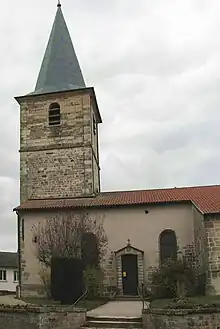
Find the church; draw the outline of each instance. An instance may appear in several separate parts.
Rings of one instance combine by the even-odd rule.
[[[20,205],[13,210],[17,213],[18,233],[18,246],[21,296],[38,296],[42,288],[39,272],[39,264],[36,256],[32,228],[36,223],[45,221],[47,217],[59,213],[85,211],[94,218],[101,218],[108,241],[108,246],[104,264],[106,285],[116,288],[119,295],[137,295],[137,286],[144,282],[148,282],[151,272],[160,265],[163,247],[176,246],[177,255],[184,255],[194,262],[199,275],[206,277],[206,292],[220,294],[220,186],[207,186],[111,192],[102,192],[100,180],[99,141],[99,126],[102,122],[94,88],[86,86],[83,76],[61,8],[58,2],[57,12],[34,91],[26,95],[15,98],[20,107]]]

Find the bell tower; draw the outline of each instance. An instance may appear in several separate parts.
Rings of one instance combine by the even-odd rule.
[[[56,15],[35,88],[33,92],[25,96],[15,97],[20,106],[20,199],[21,203],[31,199],[46,199],[91,197],[100,192],[100,179],[98,133],[98,124],[102,122],[97,103],[94,88],[86,86],[83,76],[71,39],[62,11],[60,2],[58,2]]]

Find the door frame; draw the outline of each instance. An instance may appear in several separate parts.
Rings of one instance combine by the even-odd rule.
[[[132,296],[137,296],[138,294],[138,258],[136,254],[125,254],[121,256],[122,264],[122,277],[123,295]]]
[[[141,250],[136,248],[131,245],[129,239],[128,242],[126,246],[120,249],[115,252],[116,264],[117,278],[117,282],[118,294],[122,296],[123,294],[123,290],[122,271],[122,256],[126,254],[130,254],[137,255],[137,262],[138,282],[139,287],[143,281],[144,283],[144,252]]]

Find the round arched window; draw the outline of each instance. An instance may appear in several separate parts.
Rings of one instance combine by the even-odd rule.
[[[177,260],[177,241],[175,232],[171,230],[164,230],[160,235],[159,239],[160,251],[160,259],[161,263],[164,263],[167,259]]]
[[[82,236],[81,246],[82,250],[82,257],[84,268],[91,267],[97,267],[99,263],[99,254],[98,247],[97,238],[95,234],[91,232],[85,232]]]

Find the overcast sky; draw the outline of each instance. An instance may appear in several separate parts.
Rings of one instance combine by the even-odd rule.
[[[220,0],[215,0],[62,0],[62,8],[87,85],[95,87],[103,122],[100,128],[102,190],[115,190],[142,189],[193,185],[220,184],[220,128]],[[34,90],[37,77],[56,11],[56,0],[8,0],[1,3],[0,20],[0,38],[1,42],[0,61],[0,95],[1,111],[0,148],[1,152],[0,171],[0,189],[1,193],[0,206],[0,250],[15,250],[17,246],[16,235],[16,217],[11,211],[19,202],[19,108],[13,97],[26,94]]]

